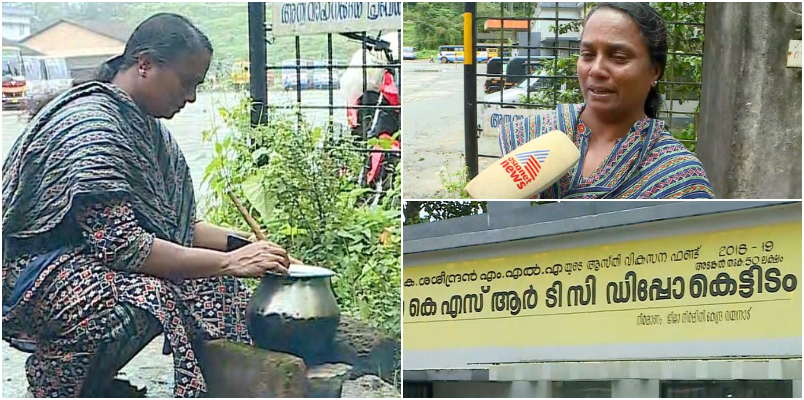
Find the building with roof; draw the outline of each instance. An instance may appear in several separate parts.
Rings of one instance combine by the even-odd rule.
[[[547,47],[556,47],[579,48],[581,32],[568,32],[558,35],[558,39],[556,39],[556,32],[550,32],[550,26],[555,25],[555,21],[549,19],[562,18],[580,20],[584,15],[584,2],[539,2],[532,17],[541,19],[534,20],[531,25],[531,33],[538,33],[540,38],[540,46]],[[549,56],[555,54],[555,50],[549,49],[541,49],[537,55]],[[559,55],[567,55],[570,50],[559,50]],[[568,21],[559,21],[560,26]]]
[[[32,14],[30,11],[13,7],[3,4],[2,9],[2,39],[19,40],[30,35],[31,29],[31,20]]]
[[[126,41],[134,30],[119,22],[78,21],[61,19],[21,40],[21,44],[45,56],[65,58],[73,79],[81,79],[89,77],[98,67],[101,63],[110,58],[124,52]]]
[[[403,397],[802,397],[801,201],[781,201],[691,203],[672,201],[566,202],[537,205],[523,202],[489,202],[486,213],[403,227]]]
[[[568,32],[558,35],[549,28],[556,24],[555,18],[563,19],[580,20],[584,15],[584,2],[541,2],[537,4],[532,18],[538,18],[532,21],[513,19],[488,19],[483,22],[483,32],[477,34],[478,42],[485,41],[493,41],[497,42],[509,40],[513,43],[510,54],[514,56],[552,56],[557,51],[548,47],[571,48],[579,48],[580,38],[580,32]],[[559,50],[559,56],[565,56],[569,54],[570,50]],[[571,21],[563,20],[559,24],[565,24]]]

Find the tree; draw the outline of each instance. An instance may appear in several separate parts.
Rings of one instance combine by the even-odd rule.
[[[412,5],[405,4],[406,19],[416,21],[414,32],[416,39],[415,47],[423,49],[434,49],[441,45],[461,43],[463,34],[461,21],[462,3],[417,3]],[[411,17],[407,17],[408,12],[412,13]]]
[[[469,201],[407,201],[403,203],[403,209],[404,225],[411,225],[421,223],[444,220],[448,219],[484,213],[487,211],[487,202]]]
[[[455,3],[445,2],[404,2],[404,11],[405,21],[411,24],[406,26],[405,37],[405,44],[422,49],[436,50],[440,45],[451,45],[463,43],[463,20],[464,4],[460,2]],[[481,19],[478,23],[480,29],[482,29],[482,19],[491,18],[499,18],[501,10],[500,5],[503,4],[505,16],[529,16],[531,12],[535,10],[535,6],[526,2],[522,3],[501,2],[482,2],[477,4],[477,17]]]

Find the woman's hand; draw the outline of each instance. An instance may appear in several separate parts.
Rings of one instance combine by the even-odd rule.
[[[293,265],[303,265],[305,264],[301,261],[291,256],[288,256],[290,264]],[[258,240],[254,234],[251,234],[248,238],[249,241],[253,242],[257,242]],[[267,243],[276,247],[282,248],[280,246],[272,242],[266,240]]]
[[[266,241],[258,241],[226,254],[226,265],[223,271],[224,275],[227,275],[244,278],[248,277],[253,278],[260,278],[270,271],[282,275],[287,275],[290,262],[289,258],[285,250]]]

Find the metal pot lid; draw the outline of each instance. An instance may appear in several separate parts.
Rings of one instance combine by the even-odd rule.
[[[289,278],[309,278],[330,277],[334,275],[334,272],[328,269],[320,267],[303,265],[298,264],[294,264],[289,267]]]

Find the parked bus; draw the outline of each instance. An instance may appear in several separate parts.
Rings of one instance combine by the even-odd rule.
[[[314,62],[316,67],[313,73],[313,87],[316,89],[327,89],[331,87],[334,89],[340,89],[340,77],[343,72],[343,69],[337,68],[333,68],[332,73],[332,81],[330,81],[330,72],[328,68],[328,60],[319,60]],[[335,67],[344,65],[343,61],[339,60],[331,60],[331,64]]]
[[[23,107],[26,101],[27,91],[27,84],[24,72],[23,61],[21,51],[18,47],[2,46],[2,102],[3,108],[19,108]]]
[[[50,96],[54,94],[68,89],[72,86],[73,80],[65,59],[60,57],[24,56],[23,61],[28,92],[29,97],[33,98]]]
[[[499,51],[502,46],[497,44],[477,44],[477,62],[486,62],[493,58],[499,57]]]
[[[445,45],[443,46],[439,46],[437,58],[439,59],[441,63],[445,63],[464,62],[464,49],[462,45]]]
[[[460,45],[452,45],[448,46],[440,46],[438,50],[438,54],[437,58],[443,63],[461,62],[464,61],[464,48]],[[476,48],[476,61],[479,63],[487,62],[488,60],[499,56],[499,45],[488,45],[478,44]]]
[[[402,56],[403,60],[414,60],[417,58],[417,54],[416,49],[415,47],[403,47],[402,52]]]

